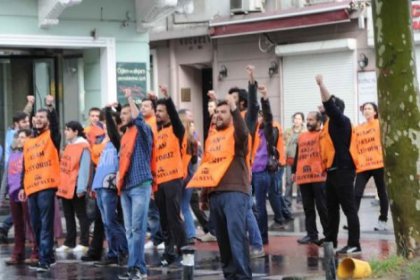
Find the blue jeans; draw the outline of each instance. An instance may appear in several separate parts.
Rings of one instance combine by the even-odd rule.
[[[11,214],[9,214],[9,216],[8,214],[2,223],[1,222],[0,230],[4,232],[7,235],[13,225],[13,220]]]
[[[266,205],[266,201],[268,190],[269,189],[272,177],[266,170],[261,172],[253,172],[252,177],[252,183],[254,190],[256,199],[256,203],[258,214],[257,219],[260,232],[263,243],[266,244],[268,243],[268,222]]]
[[[119,222],[117,214],[118,196],[116,190],[114,190],[101,188],[96,190],[98,208],[99,208],[102,219],[104,225],[105,233],[108,245],[107,259],[118,259],[118,257],[122,255],[126,255],[128,251],[127,245],[127,241],[123,225]]]
[[[248,239],[246,233],[247,214],[249,208],[249,195],[239,192],[215,192],[210,195],[210,206],[213,220],[216,227],[216,235],[220,252],[223,272],[226,279],[252,279],[252,274],[250,266],[249,250]]]
[[[263,243],[259,227],[258,226],[257,220],[252,208],[254,203],[252,195],[249,195],[248,202],[248,208],[246,214],[246,227],[249,237],[249,242],[253,248],[257,249],[261,249],[263,247]]]
[[[282,180],[284,168],[279,168],[278,172],[270,173],[271,180],[268,191],[268,195],[269,201],[274,213],[274,218],[275,222],[280,223],[284,223],[286,219],[292,219],[292,214],[289,208],[286,203],[282,194]]]
[[[121,200],[127,239],[129,256],[128,261],[128,268],[138,268],[142,274],[146,274],[147,272],[144,253],[144,244],[146,236],[148,210],[151,193],[151,184],[145,185],[138,185],[122,191],[121,196]]]
[[[159,245],[160,243],[164,242],[164,240],[160,224],[160,219],[159,210],[154,199],[150,199],[148,217],[148,223],[147,227],[151,234],[151,238],[155,246]]]
[[[47,189],[30,195],[28,199],[29,205],[30,216],[33,229],[39,249],[39,261],[41,265],[49,265],[55,261],[53,249],[54,241],[54,210],[56,189]]]
[[[187,239],[195,238],[196,236],[196,230],[192,213],[190,207],[190,203],[193,191],[192,187],[187,189],[184,185],[181,203],[181,209],[184,219],[184,224],[186,236]]]

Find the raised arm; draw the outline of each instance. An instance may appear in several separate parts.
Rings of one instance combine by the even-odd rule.
[[[113,105],[107,105],[105,109],[105,120],[107,132],[109,138],[112,143],[117,150],[118,152],[120,148],[120,138],[121,138],[116,124],[112,116],[112,111],[111,106]]]
[[[58,115],[54,107],[54,97],[50,95],[49,95],[47,96],[46,97],[45,102],[49,112],[48,117],[50,123],[51,139],[53,142],[55,146],[58,151],[60,150],[61,135],[60,133]]]
[[[163,86],[160,86],[160,89],[165,99],[166,103],[166,107],[168,114],[170,118],[174,133],[179,140],[181,145],[185,133],[185,129],[183,124],[176,110],[175,104],[173,102],[169,95],[167,88]]]
[[[246,123],[251,134],[253,136],[257,125],[258,115],[258,109],[259,111],[257,96],[257,86],[258,86],[254,76],[255,68],[253,65],[247,65],[246,69],[248,76],[248,95],[247,99],[248,107],[248,111],[246,115]]]

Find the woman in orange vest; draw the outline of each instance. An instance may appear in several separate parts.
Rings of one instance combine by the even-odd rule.
[[[68,144],[65,149],[60,161],[60,184],[56,195],[62,199],[62,203],[66,224],[67,234],[63,245],[55,250],[58,252],[66,252],[71,250],[74,252],[87,252],[89,244],[89,224],[87,214],[87,210],[86,195],[90,177],[91,159],[91,155],[88,141],[86,139],[82,125],[76,121],[71,121],[66,124],[64,133]],[[76,246],[76,235],[77,237],[75,216],[77,216],[80,227],[80,234],[79,245]]]
[[[384,167],[381,140],[380,131],[380,124],[378,118],[378,108],[376,104],[372,102],[367,102],[361,106],[361,110],[366,120],[366,122],[354,128],[356,135],[357,143],[358,161],[359,163],[356,170],[355,191],[356,207],[357,211],[359,210],[362,197],[367,183],[372,176],[374,179],[378,194],[380,203],[380,214],[378,220],[378,225],[373,229],[378,230],[386,230],[386,224],[388,216],[388,210],[389,206],[387,193],[384,180]]]

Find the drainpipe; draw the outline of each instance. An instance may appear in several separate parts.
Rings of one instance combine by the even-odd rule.
[[[178,91],[177,84],[177,69],[178,71],[177,63],[175,55],[175,40],[170,40],[169,43],[169,66],[170,70],[169,77],[169,91],[172,97],[175,104],[175,105],[179,105]]]

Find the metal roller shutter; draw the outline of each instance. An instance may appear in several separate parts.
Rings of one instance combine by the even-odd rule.
[[[318,73],[324,75],[324,81],[331,94],[333,94],[344,100],[346,105],[345,113],[355,124],[356,116],[355,108],[357,103],[356,84],[356,60],[354,51],[341,51],[336,52],[317,54],[309,54],[283,57],[283,62],[282,66],[283,74],[283,88],[284,96],[282,105],[284,114],[283,116],[284,124],[286,128],[291,126],[291,116],[296,112],[303,112],[306,116],[308,112],[317,110],[317,106],[321,104],[321,100],[318,86],[316,84],[315,77]]]

